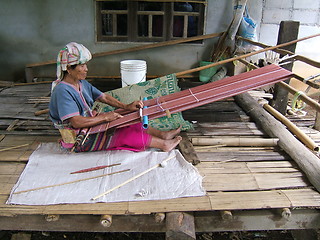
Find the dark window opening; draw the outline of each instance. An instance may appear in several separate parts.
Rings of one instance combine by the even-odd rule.
[[[205,5],[207,1],[187,2],[167,2],[131,1],[118,1],[96,0],[97,8],[97,41],[127,41],[138,42],[165,41],[179,38],[183,38],[201,35],[203,34]]]

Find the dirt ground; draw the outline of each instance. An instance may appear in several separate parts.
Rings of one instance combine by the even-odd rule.
[[[165,233],[79,233],[67,232],[69,233],[61,232],[22,232],[4,231],[0,231],[0,240],[61,240],[127,240],[161,240],[165,239]],[[264,240],[292,240],[294,239],[289,231],[252,231],[248,232],[227,232],[205,233],[197,233],[197,240]]]

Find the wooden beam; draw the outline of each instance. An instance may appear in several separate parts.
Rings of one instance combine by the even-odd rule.
[[[276,44],[281,44],[289,41],[296,40],[298,36],[299,28],[299,22],[291,21],[281,21],[280,26],[278,38],[278,43]],[[282,88],[277,85],[275,85],[274,93],[274,97],[272,101],[271,102],[271,106],[275,108],[277,110],[284,115],[286,112],[287,107],[288,103],[288,92]],[[291,52],[295,52],[296,44],[296,43],[283,47]],[[293,67],[293,63],[292,63],[282,66],[287,70],[291,71]],[[290,82],[290,78],[284,82],[288,83]]]
[[[319,158],[289,132],[284,125],[283,125],[272,116],[265,111],[248,93],[244,93],[239,95],[235,96],[235,100],[242,108],[266,133],[272,137],[279,138],[279,142],[278,144],[298,165],[301,169],[306,175],[309,180],[318,191],[320,191],[320,163]]]
[[[222,36],[223,32],[219,33],[215,33],[198,36],[186,38],[179,39],[168,41],[155,43],[128,48],[122,49],[103,52],[91,54],[93,58],[98,57],[104,56],[113,55],[131,52],[149,49],[158,47],[162,47],[167,46],[183,43],[194,41],[202,40]],[[56,64],[56,60],[50,60],[48,61],[41,62],[37,63],[29,64],[26,65],[26,69],[29,68],[48,65],[55,64]]]
[[[280,48],[297,43],[297,42],[306,40],[312,38],[320,36],[320,33],[317,34],[313,35],[312,35],[295,40],[288,42],[280,44],[263,49],[257,50],[257,51],[241,55],[231,58],[219,61],[214,63],[199,67],[187,70],[176,73],[176,76],[179,77],[183,75],[188,74],[195,72],[196,72],[209,68],[216,66],[217,66],[237,60],[245,58],[264,52],[275,49]]]
[[[195,230],[194,217],[192,213],[178,212],[169,212],[171,213],[167,213],[166,220],[166,240],[192,240],[196,239]]]
[[[317,68],[320,68],[320,62],[313,60],[304,56],[298,55],[288,50],[278,48],[271,50],[282,55],[287,55],[292,56],[292,59],[298,60],[308,64]],[[245,41],[251,44],[258,46],[262,48],[267,48],[271,46],[258,42],[246,38],[240,37],[242,36],[237,36],[237,39],[240,40]]]

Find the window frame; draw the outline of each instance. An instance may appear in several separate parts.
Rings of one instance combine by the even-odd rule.
[[[159,42],[173,40],[188,37],[188,17],[194,16],[198,17],[197,32],[196,36],[203,35],[204,33],[205,9],[206,11],[207,0],[199,1],[193,1],[200,4],[200,8],[198,12],[190,12],[174,11],[174,3],[179,2],[189,2],[187,1],[171,1],[169,0],[151,1],[149,2],[164,3],[163,11],[155,11],[137,10],[138,2],[144,0],[95,0],[96,14],[96,38],[97,42]],[[103,14],[111,14],[113,19],[112,23],[114,29],[118,30],[116,26],[117,22],[116,17],[119,14],[127,14],[127,23],[135,23],[127,27],[127,35],[125,36],[117,35],[116,31],[112,31],[112,36],[102,35],[102,18]],[[152,36],[152,15],[163,15],[163,23],[162,36]],[[102,2],[108,2],[112,1],[127,2],[127,10],[101,10]],[[173,22],[175,16],[183,16],[184,20],[183,35],[180,37],[173,37]],[[148,36],[138,36],[138,16],[143,16],[141,15],[148,16]],[[146,3],[149,0],[145,0]]]

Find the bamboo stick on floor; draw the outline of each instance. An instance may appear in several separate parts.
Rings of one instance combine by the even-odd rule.
[[[19,194],[28,192],[33,191],[49,188],[59,186],[68,185],[66,184],[71,184],[79,182],[93,179],[102,177],[107,176],[124,172],[128,171],[131,169],[126,169],[124,170],[123,170],[106,174],[101,175],[93,177],[85,178],[63,183],[51,185],[36,188],[20,191],[15,192],[12,194]]]
[[[294,124],[288,119],[275,109],[268,104],[264,104],[263,107],[276,118],[280,121],[286,126],[287,126],[290,131],[302,142],[310,149],[314,151],[319,151],[319,147],[308,135],[303,132]]]
[[[200,146],[216,145],[233,146],[253,146],[251,147],[260,146],[269,146],[273,147],[278,145],[277,144],[279,139],[275,138],[249,138],[241,137],[221,138],[205,138],[201,137],[201,138],[194,137],[190,139],[193,145]]]
[[[143,172],[133,177],[118,185],[107,191],[92,198],[91,200],[96,200],[101,197],[127,184],[149,172],[153,170],[158,167],[159,167],[167,162],[171,159],[177,156],[175,156],[169,157],[161,162],[162,163],[157,164]]]

